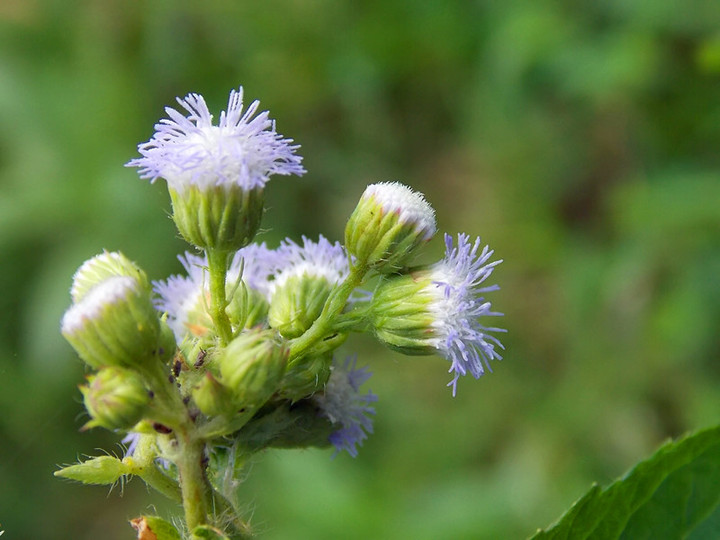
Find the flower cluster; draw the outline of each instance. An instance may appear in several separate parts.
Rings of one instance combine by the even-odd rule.
[[[131,450],[123,461],[107,456],[59,471],[60,476],[109,484],[124,475],[137,475],[154,488],[183,502],[187,529],[193,538],[247,533],[234,492],[243,477],[242,466],[249,455],[268,448],[335,447],[335,454],[344,451],[354,457],[373,428],[375,394],[360,390],[371,374],[351,357],[341,363],[337,353],[350,333],[369,333],[389,348],[408,355],[439,355],[449,360],[453,396],[462,375],[482,376],[503,347],[494,335],[503,329],[485,325],[486,318],[499,315],[484,296],[499,287],[485,283],[501,260],[491,261],[493,251],[465,235],[445,236],[446,256],[432,265],[412,266],[416,254],[437,232],[435,212],[422,194],[396,181],[368,185],[345,227],[344,244],[324,238],[282,241],[275,249],[254,240],[264,211],[264,189],[272,175],[304,175],[297,144],[277,133],[266,111],[259,113],[257,100],[243,111],[243,91],[233,91],[216,126],[203,98],[195,93],[177,101],[188,116],[168,107],[152,138],[138,147],[141,157],[128,162],[145,178],[166,180],[173,207],[173,218],[181,235],[197,250],[179,256],[185,273],[151,283],[140,267],[120,253],[105,252],[85,262],[74,276],[71,292],[73,304],[62,319],[62,333],[93,371],[80,391],[91,420],[86,424],[130,434]],[[375,276],[377,285],[371,293],[363,289]]]

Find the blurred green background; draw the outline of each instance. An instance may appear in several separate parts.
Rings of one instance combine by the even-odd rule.
[[[595,481],[605,484],[670,437],[720,420],[720,3],[701,0],[611,0],[607,1],[289,0],[240,1],[2,0],[0,7],[0,455],[0,523],[8,538],[133,539],[126,520],[154,508],[166,513],[172,508],[135,479],[122,490],[74,485],[52,478],[57,465],[103,449],[119,453],[118,438],[100,431],[77,432],[84,420],[78,389],[84,368],[59,335],[59,321],[69,302],[70,277],[81,262],[105,248],[124,251],[156,280],[181,270],[175,256],[186,248],[168,218],[170,203],[162,181],[152,186],[124,167],[174,97],[202,92],[215,113],[225,106],[229,89],[244,85],[247,99],[258,99],[277,121],[278,131],[300,142],[308,173],[303,179],[279,178],[270,182],[262,239],[275,246],[283,237],[322,234],[340,241],[345,221],[367,183],[397,179],[425,193],[436,209],[441,230],[481,235],[504,261],[493,276],[502,288],[491,296],[507,330],[505,359],[480,381],[462,380],[455,400],[444,384],[450,379],[442,358],[401,358],[360,337],[347,343],[375,373],[368,386],[380,396],[374,432],[355,460],[326,451],[269,452],[255,462],[245,485],[248,512],[263,539],[523,538],[552,521]],[[443,243],[437,240],[427,250],[428,261],[441,256]]]

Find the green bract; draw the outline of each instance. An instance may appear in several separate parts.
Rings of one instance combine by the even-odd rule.
[[[264,197],[262,188],[247,189],[236,184],[225,184],[217,186],[200,186],[191,184],[178,191],[170,187],[169,191],[173,206],[173,218],[181,234],[190,243],[202,249],[210,248],[225,251],[235,251],[247,245],[254,237],[259,227],[264,205]]]
[[[433,325],[436,317],[428,310],[437,293],[431,287],[432,283],[426,270],[418,270],[409,274],[386,276],[376,290],[372,301],[369,318],[375,335],[380,342],[392,349],[407,355],[428,355],[436,352]]]

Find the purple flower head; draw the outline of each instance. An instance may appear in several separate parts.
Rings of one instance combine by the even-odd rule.
[[[344,363],[334,362],[331,375],[323,394],[316,395],[313,399],[317,401],[320,407],[322,415],[339,428],[330,435],[329,439],[336,449],[334,456],[343,450],[347,451],[352,457],[356,457],[358,453],[356,446],[361,446],[368,434],[373,432],[372,420],[369,415],[375,415],[375,410],[370,404],[377,401],[378,397],[370,391],[361,395],[359,391],[360,386],[369,379],[372,374],[368,372],[366,367],[355,369],[356,357],[348,357]]]
[[[212,124],[212,117],[202,95],[192,93],[177,101],[189,115],[185,116],[169,106],[165,110],[169,118],[161,119],[155,126],[155,132],[150,140],[137,146],[142,157],[131,160],[126,166],[138,167],[140,177],[153,181],[162,176],[172,189],[179,192],[192,185],[204,188],[235,184],[245,189],[263,188],[272,174],[301,175],[306,172],[301,164],[302,158],[294,153],[299,147],[275,131],[275,124],[266,111],[256,114],[260,102],[254,100],[243,113],[243,88],[230,92],[227,110],[221,112],[218,126]]]
[[[188,275],[171,275],[167,280],[153,282],[155,292],[158,296],[154,302],[157,309],[168,314],[167,322],[180,343],[186,336],[193,333],[193,327],[197,331],[198,313],[207,318],[207,323],[212,324],[204,308],[209,304],[209,277],[206,272],[208,264],[206,256],[200,256],[188,252],[178,257]],[[271,283],[270,278],[276,265],[277,253],[269,249],[264,244],[251,244],[237,251],[230,264],[227,274],[228,289],[234,287],[242,270],[242,279],[248,287],[257,291],[267,299]]]
[[[452,386],[454,396],[458,378],[469,373],[477,379],[485,373],[485,369],[492,371],[488,362],[493,359],[502,359],[494,347],[504,348],[500,342],[488,332],[501,332],[506,330],[482,325],[480,319],[485,316],[499,316],[503,313],[492,312],[490,303],[481,295],[499,289],[498,285],[481,286],[501,260],[487,263],[494,252],[486,246],[478,253],[481,243],[478,237],[472,245],[467,234],[458,234],[457,246],[453,246],[453,237],[445,234],[446,252],[444,259],[430,267],[432,281],[437,290],[436,299],[430,304],[430,309],[435,315],[434,329],[436,334],[435,345],[439,352],[452,363],[449,371],[455,374],[448,386]]]
[[[290,277],[306,275],[324,277],[330,284],[335,284],[344,280],[349,271],[347,255],[342,245],[337,242],[333,244],[320,234],[317,244],[303,235],[303,245],[301,246],[289,239],[283,241],[277,251],[277,257],[275,261],[277,266],[273,288],[281,287]]]

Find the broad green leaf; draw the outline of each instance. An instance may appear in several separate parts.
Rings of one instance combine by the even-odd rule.
[[[141,516],[130,521],[131,526],[138,532],[137,540],[181,540],[181,535],[173,525],[165,520],[157,516]]]
[[[604,489],[595,485],[552,527],[535,535],[532,540],[601,539],[707,538],[706,534],[713,530],[716,535],[720,516],[720,427],[713,427],[665,444],[649,459],[638,464],[625,476]]]
[[[66,478],[88,484],[110,485],[115,483],[121,476],[128,473],[127,467],[117,458],[108,455],[92,458],[83,462],[63,468],[53,474],[58,477]]]

